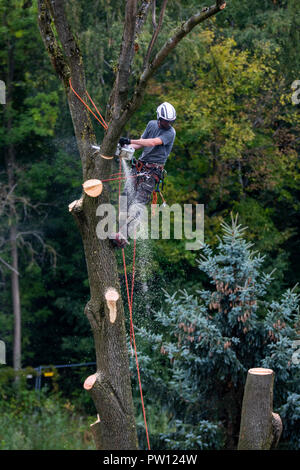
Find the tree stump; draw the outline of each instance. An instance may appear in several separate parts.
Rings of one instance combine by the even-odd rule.
[[[244,393],[242,408],[240,430],[238,446],[238,450],[269,450],[277,446],[282,430],[282,423],[279,415],[273,412],[273,397],[274,371],[270,369],[260,368],[254,368],[248,370]]]

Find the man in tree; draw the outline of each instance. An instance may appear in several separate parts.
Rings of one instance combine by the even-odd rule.
[[[157,120],[153,120],[149,121],[145,130],[140,139],[134,140],[123,137],[119,140],[120,146],[130,145],[136,150],[144,148],[142,155],[139,159],[133,166],[131,173],[132,178],[128,178],[122,196],[126,197],[126,207],[120,207],[120,231],[113,235],[113,242],[116,247],[123,248],[128,244],[128,233],[132,236],[140,223],[142,212],[150,201],[152,192],[154,191],[156,185],[162,178],[165,164],[172,149],[176,134],[175,130],[172,126],[176,119],[176,110],[169,102],[165,102],[157,107]]]

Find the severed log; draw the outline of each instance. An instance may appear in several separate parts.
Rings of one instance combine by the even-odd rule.
[[[240,430],[238,446],[238,450],[269,450],[277,446],[282,430],[282,424],[280,416],[273,412],[273,398],[274,370],[263,368],[254,368],[248,370],[247,378],[245,386],[242,408]]]

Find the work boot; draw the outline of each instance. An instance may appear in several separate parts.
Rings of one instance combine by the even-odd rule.
[[[119,232],[117,233],[112,235],[112,236],[111,240],[113,244],[116,248],[120,248],[120,249],[124,248],[128,245],[130,244],[123,235]]]

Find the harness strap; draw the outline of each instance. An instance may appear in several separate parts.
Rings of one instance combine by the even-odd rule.
[[[138,172],[142,170],[144,166],[147,169],[160,169],[162,172],[164,168],[164,165],[157,164],[153,163],[146,163],[140,160],[138,160],[135,164],[136,168]]]

